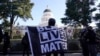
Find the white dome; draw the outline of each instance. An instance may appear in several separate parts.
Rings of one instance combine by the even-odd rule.
[[[48,25],[48,21],[50,18],[54,18],[54,17],[50,9],[45,9],[43,15],[41,19],[41,21],[39,25],[40,26],[47,26]]]

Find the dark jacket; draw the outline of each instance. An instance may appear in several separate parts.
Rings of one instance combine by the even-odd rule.
[[[10,37],[7,32],[5,32],[4,37],[4,43],[6,44],[10,44]]]
[[[30,45],[29,44],[28,35],[26,32],[24,36],[22,39],[22,44],[26,46]]]
[[[2,41],[3,37],[3,33],[1,27],[0,29],[0,44]]]
[[[83,37],[85,37],[87,42],[90,44],[96,44],[96,33],[92,30],[88,30],[85,36]]]

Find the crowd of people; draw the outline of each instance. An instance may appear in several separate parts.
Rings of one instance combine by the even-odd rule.
[[[87,25],[86,27],[85,25],[85,28],[81,30],[80,35],[80,43],[82,48],[83,56],[97,56],[97,43],[99,43],[100,39],[97,37],[95,32],[92,27]]]
[[[82,50],[83,56],[97,56],[97,43],[100,42],[99,39],[100,41],[100,39],[96,37],[96,34],[92,27],[87,25],[86,27],[85,25],[85,28],[81,30],[79,35],[80,39],[80,41],[79,39]],[[48,22],[48,26],[46,27],[55,26],[56,21],[54,20],[56,19],[50,18]],[[53,56],[58,56],[59,53],[61,56],[64,56],[64,52],[54,53],[56,52],[53,53],[47,53],[46,56],[51,56],[51,54],[55,55]]]
[[[86,27],[85,25],[85,28],[81,30],[80,34],[79,35],[80,39],[79,40],[81,45],[83,56],[97,56],[97,52],[96,45],[98,41],[99,43],[99,38],[96,37],[96,34],[92,27],[87,25]],[[8,33],[9,32],[5,32],[3,35],[2,30],[0,27],[0,42],[4,41],[2,42],[4,43],[3,46],[3,53],[5,56],[8,52],[9,47],[10,49],[10,37]],[[23,56],[25,55],[26,52],[27,54],[27,56],[29,56],[29,43],[28,36],[27,32],[26,32],[24,37],[23,37],[21,42],[23,46]],[[46,27],[55,26],[56,21],[54,20],[56,19],[50,18],[48,22],[48,26]],[[58,53],[57,53],[53,52],[55,53],[47,53],[46,56],[51,56],[51,54],[55,55],[53,56],[58,56]],[[59,52],[60,55],[63,56],[64,56],[64,52]]]

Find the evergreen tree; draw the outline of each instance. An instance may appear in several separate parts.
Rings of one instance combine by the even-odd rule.
[[[100,2],[99,5],[96,7],[99,7],[98,11],[99,9],[99,13],[96,13],[94,19],[95,21],[99,21],[99,23],[97,23],[97,26],[100,30]]]
[[[64,19],[60,19],[62,20],[62,23],[66,23],[65,20],[67,21],[67,19],[70,23],[74,24],[77,23],[75,24],[79,23],[77,24],[81,23],[83,25],[88,25],[86,24],[91,23],[92,17],[92,12],[96,10],[96,8],[92,8],[92,10],[90,6],[93,5],[94,5],[94,0],[66,0],[66,9],[67,7],[65,14],[66,17]]]

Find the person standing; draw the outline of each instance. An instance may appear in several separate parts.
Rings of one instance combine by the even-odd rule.
[[[79,39],[82,50],[82,52],[83,56],[89,56],[89,54],[88,45],[85,37],[87,33],[87,26],[85,26],[85,28],[81,30],[79,35],[80,39]]]
[[[0,28],[0,44],[2,41],[3,37],[3,33],[1,27]]]
[[[10,37],[8,33],[9,32],[5,32],[3,38],[4,36],[3,40],[4,38],[3,50],[3,54],[6,55],[8,54],[8,48],[10,48]]]
[[[96,47],[97,41],[96,43],[97,37],[96,39],[96,34],[91,26],[88,26],[87,31],[87,33],[85,37],[87,41],[88,45],[88,48],[90,56],[97,56],[97,51]]]
[[[54,18],[50,18],[48,22],[48,26],[47,27],[55,26],[55,24],[56,22]],[[53,56],[58,56],[58,53],[54,52],[54,53],[47,53],[46,56],[51,56],[51,54],[55,55]],[[64,52],[60,52],[60,55],[63,56],[64,56]]]
[[[25,34],[23,38],[22,39],[23,51],[23,56],[25,56],[25,52],[27,55],[28,56],[29,56],[29,44],[28,35],[26,31]]]

